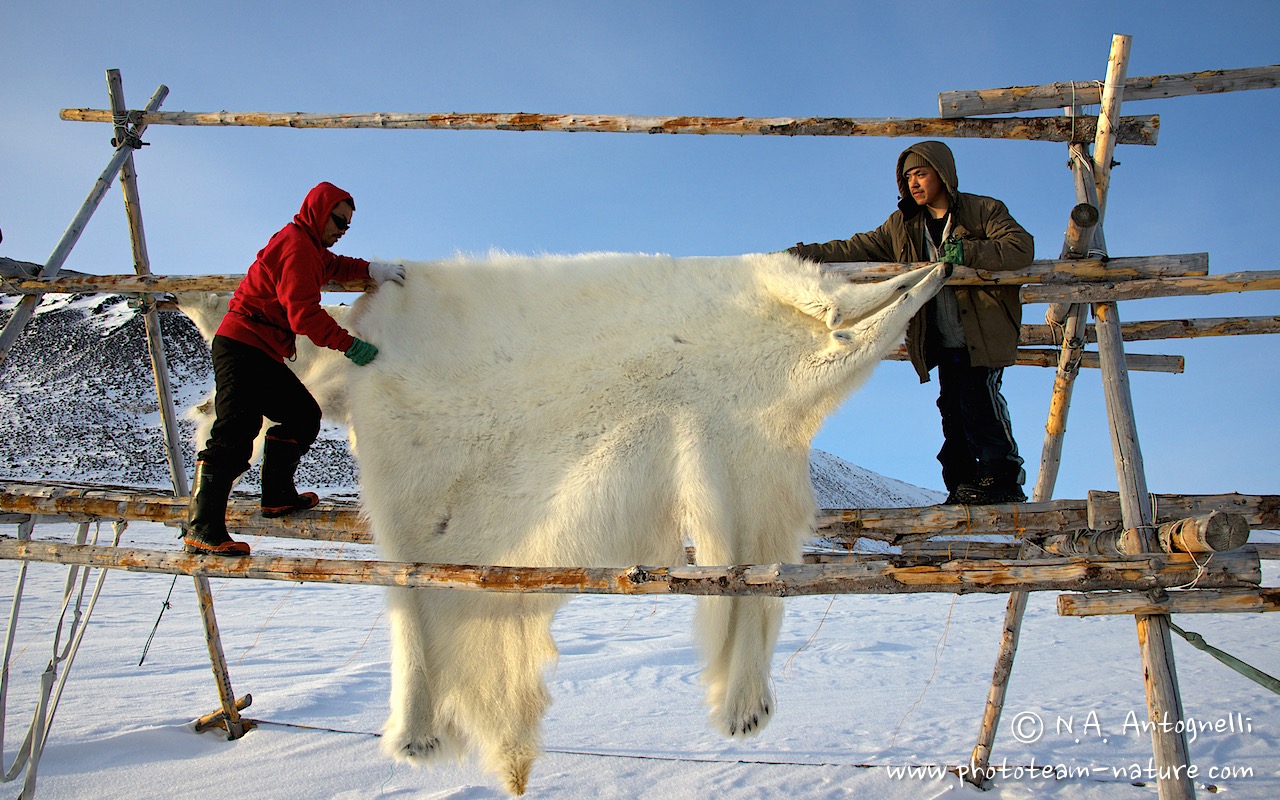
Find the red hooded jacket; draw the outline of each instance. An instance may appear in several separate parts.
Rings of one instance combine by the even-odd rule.
[[[320,305],[321,287],[330,282],[368,278],[370,262],[331,253],[321,242],[326,224],[334,208],[343,201],[353,202],[351,195],[330,183],[322,182],[309,192],[293,221],[275,234],[259,253],[235,292],[216,334],[259,348],[281,362],[295,354],[295,334],[304,334],[317,345],[345,352],[353,343],[353,336],[339,325]]]

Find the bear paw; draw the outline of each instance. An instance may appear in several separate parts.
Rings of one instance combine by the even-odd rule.
[[[712,711],[713,724],[726,735],[732,737],[745,737],[757,735],[767,724],[770,718],[772,707],[771,697],[765,696],[754,701],[735,704],[731,703]]]

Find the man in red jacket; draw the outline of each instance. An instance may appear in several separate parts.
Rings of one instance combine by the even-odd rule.
[[[197,464],[183,545],[188,552],[247,556],[249,545],[231,539],[225,525],[226,505],[234,479],[248,469],[253,444],[265,417],[275,423],[267,432],[261,468],[261,508],[264,516],[274,517],[313,507],[319,500],[313,492],[298,494],[293,477],[301,458],[319,434],[321,413],[318,403],[284,362],[295,355],[295,335],[304,334],[319,346],[337,350],[361,367],[376,357],[378,348],[343,329],[321,306],[321,289],[326,283],[372,278],[379,286],[388,280],[403,285],[404,267],[333,254],[329,250],[350,226],[355,206],[350,194],[324,181],[309,191],[297,216],[268,241],[237,288],[211,345],[216,388],[215,401],[216,420]]]

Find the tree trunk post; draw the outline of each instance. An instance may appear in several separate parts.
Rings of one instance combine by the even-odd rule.
[[[1066,258],[1076,253],[1090,254],[1095,238],[1104,256],[1103,221],[1111,158],[1115,145],[1114,121],[1118,115],[1131,37],[1116,34],[1112,41],[1105,88],[1116,90],[1106,94],[1096,133],[1094,162],[1089,161],[1083,145],[1071,143],[1068,149],[1078,198],[1064,240],[1061,257]],[[1032,502],[1042,502],[1051,498],[1058,473],[1070,402],[1084,344],[1085,312],[1081,305],[1064,305],[1050,310],[1045,319],[1052,325],[1059,321],[1065,326],[1058,368],[1052,392],[1038,478],[1031,497]],[[991,752],[1003,709],[1029,595],[1027,591],[1013,591],[1008,599],[1000,644],[977,741],[970,759],[968,781],[979,787],[986,783]],[[1106,180],[1100,179],[1096,160],[1100,151],[1106,163]],[[1024,554],[1027,546],[1024,542],[1019,554]],[[1076,108],[1069,108],[1068,114],[1074,116]]]
[[[180,437],[169,379],[167,356],[164,346],[159,318],[152,295],[146,295],[144,317],[147,341],[160,410],[170,472],[175,491],[178,496],[188,496],[189,491],[180,444]],[[207,577],[196,575],[195,582],[200,613],[203,622],[211,664],[218,690],[229,739],[240,738],[245,732],[239,713],[220,639],[210,586]],[[150,265],[141,213],[132,148],[124,140],[124,130],[117,124],[116,140],[126,153],[120,172],[136,274],[150,275]],[[127,113],[119,69],[107,70],[108,88],[113,115],[116,120],[123,120]]]

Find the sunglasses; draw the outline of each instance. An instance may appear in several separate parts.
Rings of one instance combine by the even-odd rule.
[[[335,213],[331,213],[330,216],[331,220],[339,230],[344,231],[348,229],[350,225],[350,219],[342,217]]]

